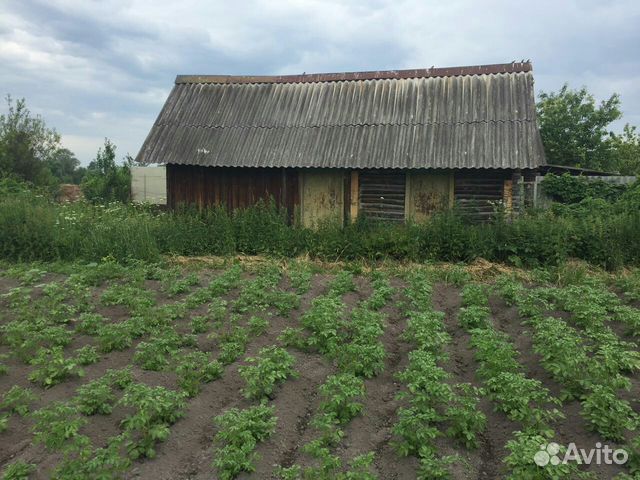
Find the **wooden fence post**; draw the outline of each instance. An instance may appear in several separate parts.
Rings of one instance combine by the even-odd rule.
[[[352,223],[356,221],[358,215],[359,205],[359,172],[355,170],[351,172],[351,177],[350,188],[351,192],[350,199],[350,220]]]

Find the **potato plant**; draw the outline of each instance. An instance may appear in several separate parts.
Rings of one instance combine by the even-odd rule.
[[[32,417],[34,421],[33,432],[34,434],[33,439],[35,443],[41,443],[48,449],[53,451],[60,450],[83,440],[79,433],[80,428],[87,423],[86,418],[82,417],[78,409],[70,403],[60,402],[55,402],[47,406],[33,412]]]
[[[127,416],[122,422],[123,429],[130,437],[126,444],[127,450],[132,459],[143,457],[153,458],[155,454],[155,443],[165,441],[169,435],[169,426],[183,416],[186,404],[185,399],[186,394],[169,390],[163,387],[152,387],[137,383],[131,383],[125,390],[119,404],[133,409],[134,413]]]
[[[478,324],[460,318],[463,327],[468,329],[471,336],[471,343],[475,350],[475,356],[479,363],[478,375],[482,378],[489,396],[496,405],[496,409],[503,412],[512,420],[518,422],[527,429],[544,434],[552,434],[551,424],[564,416],[557,408],[549,408],[553,405],[557,407],[561,405],[560,400],[552,396],[539,380],[529,378],[523,373],[523,369],[517,358],[518,354],[507,335],[494,329],[490,321],[489,315],[487,312]],[[487,293],[475,285],[468,285],[463,288],[463,302],[470,308],[476,307],[485,309],[487,304]]]
[[[612,339],[598,319],[591,323],[591,327],[607,338],[599,347],[590,344],[581,336],[580,332],[559,318],[543,316],[549,297],[559,293],[553,292],[549,293],[549,289],[541,289],[543,292],[535,291],[515,301],[520,313],[533,328],[534,350],[542,356],[542,365],[566,390],[565,395],[566,399],[580,399],[582,408],[582,415],[588,423],[588,427],[610,440],[620,440],[626,431],[633,430],[637,427],[638,418],[627,402],[618,397],[617,390],[621,388],[630,388],[630,381],[619,372],[633,366],[623,367],[627,360],[633,362],[634,354],[630,357],[626,355],[626,345],[621,346],[616,338]],[[595,305],[605,305],[613,301],[611,296],[607,294],[602,295],[596,294]],[[575,309],[584,309],[571,299],[567,308]],[[583,315],[582,322],[592,322]],[[582,312],[591,311],[587,305]],[[608,343],[609,351],[603,350]],[[587,295],[586,303],[591,301]]]
[[[451,340],[443,325],[444,313],[432,310],[432,289],[429,278],[424,271],[418,270],[407,276],[408,284],[405,290],[408,300],[405,305],[405,313],[408,318],[407,327],[402,337],[417,346],[409,355],[409,365],[396,376],[406,385],[407,390],[400,393],[397,397],[408,400],[409,405],[398,408],[398,420],[392,429],[396,439],[393,443],[399,454],[405,456],[418,456],[419,466],[417,473],[418,479],[446,478],[450,476],[449,466],[457,459],[453,456],[443,456],[438,453],[435,442],[436,438],[445,434],[469,448],[475,448],[478,444],[478,435],[486,428],[486,418],[477,408],[481,391],[466,384],[450,384],[450,375],[437,363],[448,359],[444,348]]]
[[[341,296],[345,294],[356,290],[356,286],[354,282],[353,274],[350,271],[342,270],[333,278],[329,285],[329,295],[336,296]]]
[[[202,388],[202,384],[210,382],[221,377],[223,372],[223,366],[219,361],[215,360],[211,361],[205,352],[196,351],[181,355],[177,355],[175,360],[176,364],[175,372],[177,373],[179,387],[190,397],[196,396]]]
[[[2,473],[2,480],[28,480],[32,473],[36,471],[37,466],[34,464],[27,463],[21,460],[14,461],[15,462],[8,464]]]
[[[319,466],[311,466],[303,468],[297,465],[287,468],[281,468],[277,469],[276,474],[281,480],[300,480],[304,479],[327,480],[376,480],[378,477],[370,472],[374,459],[374,452],[369,452],[355,457],[349,461],[346,469],[344,468],[343,463],[339,456],[331,454],[330,449],[325,447],[319,447],[315,445],[305,445],[304,451],[319,461]]]
[[[368,378],[376,376],[384,369],[385,351],[384,346],[379,339],[384,331],[384,319],[383,315],[364,306],[358,306],[351,311],[349,321],[345,322],[341,329],[340,347],[330,354],[336,361],[341,371]]]
[[[293,367],[295,363],[295,358],[283,348],[272,346],[261,349],[258,357],[247,357],[246,362],[252,365],[244,365],[239,367],[239,374],[244,380],[246,384],[243,390],[244,395],[248,398],[258,400],[271,397],[277,385],[283,382],[289,377],[297,375]]]
[[[193,272],[180,279],[179,276],[179,272],[169,272],[162,281],[162,290],[168,294],[171,297],[188,292],[191,287],[199,285],[200,281],[197,274]]]
[[[122,448],[126,441],[127,436],[122,434],[108,439],[105,447],[95,448],[88,443],[71,450],[64,452],[63,460],[55,467],[52,477],[58,480],[86,480],[122,478],[127,470],[131,467],[131,460],[126,456],[121,454]]]
[[[249,331],[243,327],[235,326],[231,331],[220,336],[219,341],[219,353],[218,360],[224,365],[228,365],[234,362],[245,353],[247,345],[249,341]]]
[[[195,340],[192,336],[178,334],[174,329],[169,328],[155,334],[152,338],[147,341],[140,342],[136,348],[136,352],[134,356],[134,362],[138,364],[145,370],[158,371],[162,370],[168,366],[171,356],[175,354],[181,347],[195,345]]]
[[[29,412],[29,408],[30,404],[37,400],[38,397],[30,389],[21,387],[17,385],[15,385],[4,394],[0,403],[0,409],[8,411],[10,413],[14,413],[21,416],[26,416]]]
[[[131,284],[114,284],[105,290],[101,297],[101,303],[106,306],[113,305],[122,305],[128,307],[133,314],[143,312],[154,305],[155,301],[151,292],[137,285]]]
[[[298,262],[296,262],[289,265],[287,272],[288,277],[291,285],[299,295],[301,295],[309,291],[311,287],[311,281],[313,274],[310,267]]]
[[[535,479],[538,480],[552,480],[568,478],[575,479],[593,479],[594,477],[590,473],[581,471],[578,467],[576,463],[560,463],[556,465],[551,462],[542,468],[537,465],[532,460],[535,454],[540,451],[540,446],[547,444],[553,441],[553,437],[530,431],[514,432],[515,437],[507,442],[506,448],[509,453],[504,462],[509,468],[509,473],[506,478],[510,480]],[[559,455],[564,455],[565,447],[560,447]]]
[[[92,313],[86,312],[81,314],[77,320],[76,331],[84,334],[93,336],[97,335],[99,330],[106,322],[105,316],[96,313]]]
[[[78,349],[74,353],[74,357],[77,363],[82,366],[86,366],[99,362],[100,357],[94,345],[87,345]]]
[[[342,317],[345,306],[341,299],[338,296],[330,295],[315,298],[312,302],[311,307],[301,316],[301,324],[308,330],[310,334],[307,339],[307,344],[309,348],[316,349],[321,353],[327,354],[335,352],[340,342],[340,330]]]
[[[630,404],[625,400],[620,399],[616,394],[615,390],[608,386],[602,385],[593,385],[590,389],[589,394],[584,397],[581,414],[587,421],[590,429],[599,433],[604,439],[615,441],[623,441],[625,437],[625,432],[634,430],[638,427],[640,418],[634,411]]]
[[[63,381],[70,376],[76,376],[80,377],[84,376],[84,371],[80,366],[79,362],[74,358],[65,358],[61,347],[55,347],[50,349],[42,348],[36,355],[31,362],[36,368],[29,374],[29,380],[46,388],[49,388]]]
[[[132,344],[134,335],[133,332],[133,325],[131,321],[125,321],[118,323],[111,323],[100,326],[97,331],[97,340],[99,348],[102,353],[108,353],[114,351],[121,351],[129,348]]]
[[[98,414],[107,415],[111,414],[116,400],[109,377],[103,377],[103,378],[92,381],[85,384],[78,388],[74,400],[79,412],[85,415],[91,415]]]
[[[258,455],[253,452],[258,444],[268,438],[274,433],[277,419],[274,415],[274,408],[264,405],[260,405],[241,410],[234,408],[228,410],[214,419],[218,431],[215,436],[215,441],[218,446],[213,463],[221,480],[230,480],[235,478],[242,472],[252,472]]]

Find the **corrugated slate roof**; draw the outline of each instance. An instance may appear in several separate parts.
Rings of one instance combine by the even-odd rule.
[[[531,64],[524,63],[458,68],[271,77],[180,76],[136,159],[143,163],[169,163],[211,166],[375,168],[534,168],[544,163],[544,154],[536,122]]]

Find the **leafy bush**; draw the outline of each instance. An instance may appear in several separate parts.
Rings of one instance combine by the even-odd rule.
[[[551,197],[555,201],[563,203],[578,203],[588,198],[595,199],[601,199],[612,202],[621,197],[628,189],[628,185],[614,184],[600,180],[590,180],[581,176],[574,176],[567,173],[561,175],[547,174],[541,183],[545,193]]]
[[[455,210],[436,214],[425,224],[390,225],[361,219],[344,227],[330,221],[313,230],[287,224],[286,216],[272,206],[260,205],[230,214],[221,208],[202,209],[182,208],[164,213],[148,206],[115,204],[97,205],[82,203],[59,205],[30,191],[0,196],[0,257],[18,260],[81,260],[98,261],[107,257],[123,262],[133,259],[157,261],[160,254],[203,255],[228,255],[236,252],[288,256],[304,253],[326,260],[342,260],[394,258],[422,261],[428,260],[467,261],[480,257],[490,260],[529,266],[556,265],[573,256],[610,269],[640,264],[640,216],[637,199],[640,187],[634,186],[615,203],[600,204],[591,199],[574,212],[565,208],[541,212],[525,213],[508,222],[499,219],[483,224],[472,224]],[[606,198],[615,197],[604,192]]]

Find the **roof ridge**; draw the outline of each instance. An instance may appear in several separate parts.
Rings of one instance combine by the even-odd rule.
[[[220,84],[239,83],[243,84],[258,83],[302,83],[375,80],[438,77],[464,76],[530,72],[533,68],[530,61],[508,63],[451,67],[434,67],[423,69],[390,70],[354,72],[305,74],[298,75],[260,76],[208,75],[177,75],[175,84],[190,84],[213,83]]]
[[[155,124],[156,127],[163,127],[215,129],[296,129],[321,128],[369,127],[402,126],[408,127],[411,126],[454,126],[484,124],[496,124],[531,123],[536,120],[528,117],[521,119],[486,119],[469,121],[447,122],[405,122],[383,123],[384,122],[370,123],[365,122],[359,123],[351,123],[335,124],[329,123],[325,124],[305,125],[212,125],[163,122]]]

